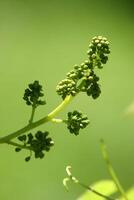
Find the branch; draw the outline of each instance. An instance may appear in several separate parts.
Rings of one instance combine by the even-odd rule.
[[[9,134],[10,135],[5,136],[0,138],[0,144],[5,143],[6,143],[11,140],[17,137],[22,134],[27,132],[37,127],[46,123],[55,117],[63,108],[69,104],[74,97],[71,95],[68,96],[63,100],[61,104],[60,104],[51,112],[46,116],[35,122],[31,123],[20,129],[19,130]]]

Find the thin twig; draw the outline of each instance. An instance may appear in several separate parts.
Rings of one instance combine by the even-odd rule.
[[[8,141],[7,144],[17,147],[21,148],[22,149],[31,150],[30,147],[22,145],[18,143],[12,141]]]
[[[114,170],[110,160],[109,157],[106,147],[106,146],[103,139],[101,139],[101,146],[102,154],[107,166],[109,173],[117,188],[120,193],[124,199],[124,200],[128,200],[127,195],[126,197],[125,191],[122,186],[118,178],[117,177],[117,176]]]
[[[34,106],[32,106],[32,110],[29,122],[30,125],[32,123],[34,118],[36,107]]]
[[[89,186],[86,185],[80,182],[79,181],[79,185],[80,185],[86,189],[90,190],[92,192],[97,195],[102,197],[108,200],[117,200],[119,199],[115,199],[111,197],[109,197],[97,191]]]

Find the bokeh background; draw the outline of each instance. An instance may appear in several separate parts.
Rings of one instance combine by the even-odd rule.
[[[70,191],[66,192],[62,185],[62,179],[66,176],[65,169],[66,165],[71,164],[75,175],[81,179],[85,184],[90,184],[96,181],[109,178],[106,166],[102,158],[99,143],[100,138],[104,138],[107,144],[111,160],[121,182],[126,190],[134,185],[134,116],[126,115],[126,109],[128,105],[134,101],[134,5],[133,1],[125,0],[103,0],[99,1],[83,0],[48,0],[0,0],[0,89],[1,93],[0,104],[0,135],[2,136],[10,133],[24,126],[28,121],[30,114],[30,107],[27,107],[22,99],[23,93],[28,83],[38,79],[44,88],[47,105],[38,109],[35,119],[39,119],[45,115],[61,102],[55,91],[56,84],[64,78],[66,73],[76,64],[82,63],[87,57],[86,52],[90,41],[93,36],[102,35],[108,38],[111,44],[111,53],[109,61],[102,71],[100,71],[102,95],[95,101],[84,95],[80,95],[58,116],[64,118],[67,112],[74,109],[79,109],[88,114],[91,124],[77,137],[69,134],[64,125],[46,124],[39,128],[50,131],[51,135],[55,142],[55,146],[46,156],[44,160],[37,160],[33,159],[27,164],[24,159],[28,152],[15,153],[13,147],[6,145],[0,145],[0,199],[5,200],[51,200],[56,199],[73,200],[77,198],[84,190],[76,185],[70,184]]]

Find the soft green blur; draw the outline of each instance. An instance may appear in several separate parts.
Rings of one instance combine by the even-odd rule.
[[[0,106],[1,115],[0,122],[0,136],[8,134],[24,126],[28,121],[30,114],[30,107],[27,107],[22,99],[24,90],[28,83],[38,80],[44,87],[47,105],[38,109],[36,116],[36,120],[45,115],[61,102],[55,91],[56,84],[65,77],[65,74],[72,68],[75,63],[79,64],[87,58],[86,52],[90,41],[93,36],[102,35],[108,38],[111,44],[111,52],[109,61],[102,71],[100,71],[102,93],[100,98],[95,101],[84,95],[79,95],[59,117],[63,117],[69,111],[75,109],[79,109],[88,114],[91,123],[78,137],[69,134],[64,125],[47,124],[41,127],[44,130],[49,130],[56,144],[43,160],[32,160],[27,164],[24,159],[28,152],[15,153],[13,147],[5,145],[0,145],[0,199],[3,200],[65,200],[75,200],[84,190],[77,186],[70,183],[70,191],[66,192],[62,185],[62,180],[66,175],[65,170],[65,166],[69,164],[72,165],[74,174],[87,184],[90,184],[98,180],[110,178],[101,155],[99,141],[102,137],[107,144],[112,163],[125,189],[127,189],[134,184],[134,134],[134,116],[125,116],[126,107],[134,100],[134,57],[133,53],[134,47],[134,16],[133,12],[134,8],[132,1],[124,0],[120,1],[104,0],[99,1],[83,0],[50,0],[52,1],[44,0],[0,0],[0,73],[1,77],[0,82],[1,93]]]

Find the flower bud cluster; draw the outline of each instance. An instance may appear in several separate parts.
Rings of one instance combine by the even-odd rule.
[[[85,62],[80,65],[81,66],[76,65],[75,64],[74,69],[67,73],[67,77],[70,79],[72,79],[77,82],[77,81],[86,76],[89,76],[90,75],[90,71],[91,71],[89,67],[89,63],[90,62],[86,61]]]
[[[40,159],[44,157],[45,154],[44,151],[48,152],[50,149],[52,145],[53,147],[54,143],[50,137],[48,137],[48,133],[49,134],[46,130],[46,132],[39,131],[38,130],[34,136],[32,133],[30,133],[27,135],[22,135],[18,137],[18,140],[22,142],[23,142],[25,148],[26,147],[32,152],[33,150],[35,158],[40,158]],[[25,161],[29,161],[31,159],[31,155],[27,157],[26,156]],[[19,152],[22,148],[17,147],[15,150],[17,151],[15,152]]]
[[[89,121],[86,115],[83,116],[82,112],[76,110],[72,112],[68,112],[67,128],[69,129],[70,133],[77,135],[79,134],[80,129],[84,129],[89,123]]]
[[[57,93],[62,96],[63,100],[67,95],[70,95],[75,96],[77,92],[76,86],[76,82],[74,80],[66,78],[67,79],[62,79],[64,80],[60,81],[56,88]]]
[[[107,53],[108,55],[110,52],[109,43],[107,39],[107,38],[100,36],[96,36],[98,37],[94,37],[92,40],[91,44],[89,45],[89,49],[87,53],[89,57],[90,62],[92,63],[94,67],[102,68],[104,63],[105,65],[108,59]]]
[[[33,107],[37,107],[39,105],[44,105],[46,102],[45,101],[40,99],[40,97],[43,97],[44,95],[42,91],[42,87],[39,83],[39,81],[34,81],[33,83],[29,84],[27,89],[25,89],[25,92],[23,98],[26,102],[27,105],[32,105]]]
[[[90,60],[87,60],[83,63],[80,66],[76,65],[74,67],[71,71],[67,73],[67,78],[61,81],[57,86],[56,90],[58,94],[62,96],[63,100],[67,95],[70,95],[75,96],[78,92],[82,91],[87,93],[86,94],[89,96],[92,96],[93,99],[95,99],[99,96],[101,92],[100,87],[98,83],[99,79],[95,74],[95,67],[102,68],[105,63],[106,65],[106,63],[108,59],[108,55],[110,52],[109,43],[106,37],[98,36],[93,38],[89,46],[88,55],[89,56],[88,59]],[[81,84],[80,82],[79,80],[81,80]]]
[[[63,100],[67,95],[70,95],[75,96],[79,91],[78,84],[77,84],[78,82],[81,78],[89,76],[91,70],[89,68],[88,63],[89,65],[88,61],[85,61],[85,62],[81,64],[81,66],[76,65],[75,64],[74,69],[67,73],[67,78],[62,80],[63,81],[60,81],[56,88],[57,93],[62,96]]]
[[[100,96],[101,91],[98,81],[99,81],[99,77],[93,72],[95,71],[91,71],[90,75],[84,79],[83,84],[82,91],[87,92],[85,93],[89,96],[92,96],[93,99],[95,99]]]

